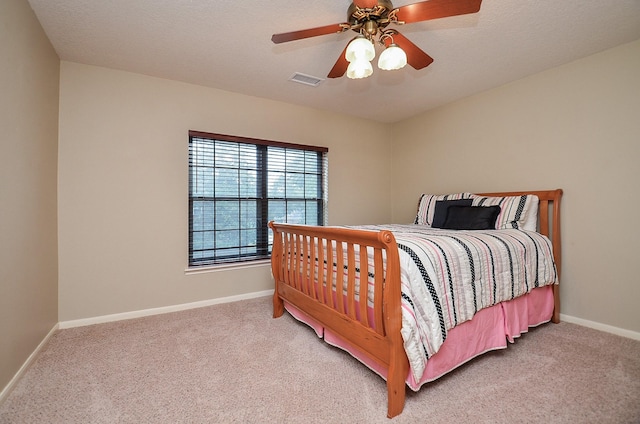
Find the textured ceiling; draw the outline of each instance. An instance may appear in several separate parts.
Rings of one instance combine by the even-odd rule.
[[[349,0],[244,0],[28,0],[62,60],[107,67],[175,80],[342,113],[387,123],[399,121],[452,101],[624,43],[640,39],[640,0],[484,0],[479,13],[393,27],[434,58],[433,64],[419,72],[408,66],[398,71],[381,71],[374,65],[374,76],[362,80],[328,79],[315,88],[288,80],[296,72],[324,78],[354,33],[334,34],[276,45],[269,41],[272,34],[345,22]],[[418,2],[395,0],[394,7]]]

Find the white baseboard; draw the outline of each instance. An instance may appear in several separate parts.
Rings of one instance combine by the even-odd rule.
[[[90,325],[117,321],[137,318],[192,309],[225,303],[229,303],[237,301],[274,295],[274,289],[263,291],[207,300],[168,306],[128,312],[101,316],[94,317],[83,319],[64,321],[59,322],[59,329],[65,329]]]
[[[39,344],[36,348],[27,359],[18,371],[5,387],[4,387],[0,393],[0,404],[2,404],[15,385],[22,376],[26,370],[51,337],[59,327],[59,324],[55,324],[52,328]]]
[[[273,295],[274,290],[263,291],[207,300],[175,305],[121,313],[67,321],[62,321],[58,323],[59,329],[65,329],[90,325],[143,317],[186,310],[191,309],[255,298],[269,296]],[[640,333],[600,323],[579,318],[568,315],[560,314],[561,321],[564,321],[610,333],[637,340],[640,340]]]
[[[633,331],[620,328],[596,322],[574,317],[569,315],[560,314],[560,320],[590,328],[625,337],[630,338],[636,340],[640,340],[640,333]]]

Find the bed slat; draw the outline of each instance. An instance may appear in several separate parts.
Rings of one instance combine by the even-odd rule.
[[[333,244],[329,243],[325,245],[327,249],[326,264],[325,273],[327,277],[327,283],[325,287],[325,298],[328,302],[327,301],[327,305],[332,308],[334,307],[333,295],[332,294],[331,289],[333,286],[333,250],[332,245]]]
[[[356,320],[356,298],[355,294],[356,278],[356,271],[355,248],[353,244],[349,243],[347,246],[347,254],[348,258],[347,267],[348,272],[347,281],[347,314],[352,320]]]
[[[360,262],[360,281],[358,297],[359,299],[359,308],[360,320],[366,328],[369,326],[368,309],[368,277],[369,273],[367,251],[366,246],[360,245],[360,252],[359,256]]]
[[[342,314],[344,314],[344,251],[342,242],[338,242],[335,249],[336,255],[336,283],[335,287],[337,310]]]
[[[383,307],[382,309],[383,301],[383,289],[383,257],[381,249],[374,249],[374,288],[373,292],[374,298],[374,318],[375,328],[379,334],[383,335]]]

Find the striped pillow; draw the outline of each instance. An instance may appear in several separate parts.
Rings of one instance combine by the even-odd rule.
[[[537,218],[539,199],[536,195],[506,196],[507,197],[488,197],[472,195],[473,201],[472,206],[485,206],[498,205],[501,207],[501,211],[496,221],[496,229],[520,229],[530,231],[537,231]]]
[[[436,202],[439,200],[449,200],[470,199],[473,195],[470,193],[459,193],[455,194],[448,194],[440,195],[422,194],[419,201],[417,215],[414,221],[414,224],[432,226],[435,210]]]

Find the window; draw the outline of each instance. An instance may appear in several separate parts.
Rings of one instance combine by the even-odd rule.
[[[325,225],[327,148],[300,145],[189,131],[189,263],[190,267],[269,258],[272,242],[272,235],[267,223],[272,220],[296,224]]]

